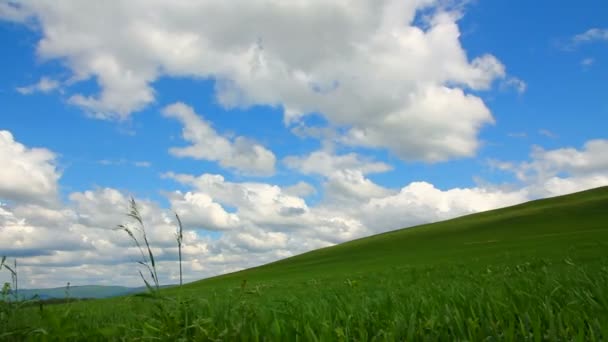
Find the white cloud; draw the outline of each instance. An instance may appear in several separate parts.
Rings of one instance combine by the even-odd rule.
[[[151,163],[147,161],[136,161],[132,163],[134,166],[143,168],[147,168],[151,167]]]
[[[22,22],[26,21],[31,14],[20,5],[14,2],[8,1],[0,2],[0,18],[6,20],[17,22]]]
[[[558,135],[555,133],[547,129],[541,129],[537,132],[541,135],[548,138],[554,139],[558,138]]]
[[[591,67],[595,62],[595,59],[593,58],[583,58],[585,59],[581,60],[581,66],[583,66],[585,68]]]
[[[434,162],[443,161],[453,157],[473,156],[479,144],[476,135],[481,125],[494,122],[490,112],[479,98],[474,96],[465,94],[460,88],[430,87],[419,92],[408,94],[410,105],[384,116],[365,116],[361,125],[355,125],[344,138],[344,143],[351,145],[357,145],[375,148],[390,146],[392,151],[402,158]]]
[[[207,122],[190,107],[182,103],[175,103],[162,110],[165,116],[177,119],[184,125],[183,138],[193,144],[186,147],[174,147],[170,149],[170,153],[175,156],[216,161],[224,168],[233,169],[243,173],[257,175],[273,175],[276,158],[271,151],[247,138],[240,136],[230,139],[217,133],[211,125]]]
[[[180,215],[180,218],[186,227],[213,230],[225,230],[237,227],[239,224],[239,219],[237,215],[226,212],[222,206],[214,201],[210,196],[204,193],[195,193],[189,192],[185,193],[175,192],[168,196],[173,210]]]
[[[282,232],[270,232],[258,229],[250,232],[239,232],[232,235],[229,238],[226,242],[228,244],[233,248],[242,249],[247,253],[256,252],[266,252],[274,250],[286,249],[288,246],[288,235]]]
[[[426,182],[413,182],[398,190],[385,188],[364,177],[360,172],[349,170],[354,174],[333,173],[327,177],[324,187],[324,200],[311,208],[303,199],[286,195],[284,189],[268,184],[227,182],[219,175],[202,175],[198,177],[186,175],[167,175],[172,178],[193,187],[193,192],[203,193],[221,203],[227,204],[236,208],[235,214],[239,217],[239,227],[226,232],[220,245],[225,243],[236,250],[253,248],[258,252],[263,252],[258,245],[238,245],[235,241],[258,241],[256,237],[236,238],[237,233],[251,234],[255,231],[257,236],[265,236],[259,231],[284,233],[276,242],[291,253],[309,250],[301,246],[317,247],[329,245],[380,232],[402,227],[448,219],[458,216],[520,203],[529,198],[527,189],[506,190],[483,187],[441,190]]]
[[[282,188],[276,185],[252,182],[239,183],[226,181],[222,175],[203,174],[197,177],[190,175],[169,173],[165,176],[187,185],[193,186],[195,192],[204,195],[223,205],[237,208],[235,213],[242,225],[247,226],[267,227],[274,226],[285,228],[292,226],[302,226],[307,224],[302,221],[302,215],[308,213],[309,209],[306,203],[302,198],[290,195],[284,192]]]
[[[56,209],[35,205],[0,206],[0,249],[10,257],[18,257],[20,267],[20,278],[27,287],[39,287],[60,286],[69,281],[74,285],[99,284],[123,284],[135,286],[141,286],[135,262],[140,258],[139,252],[125,233],[114,229],[118,224],[129,222],[125,214],[128,209],[128,196],[114,189],[106,188],[97,190],[70,194],[70,202],[65,204],[64,208]],[[145,223],[149,239],[158,262],[159,272],[163,283],[176,283],[177,277],[174,266],[177,258],[177,250],[174,237],[176,226],[174,217],[155,203],[140,199],[137,201]],[[199,272],[203,270],[210,275],[222,272],[232,265],[219,265],[202,267],[200,258],[205,258],[209,255],[208,240],[192,231],[185,231],[184,250],[186,279],[193,280],[200,278]]]
[[[483,187],[441,190],[426,182],[413,182],[396,191],[387,189],[387,195],[360,197],[356,206],[338,206],[327,201],[310,208],[303,199],[287,194],[285,190],[275,185],[259,183],[240,183],[228,182],[218,175],[168,175],[193,188],[186,193],[168,193],[174,210],[181,211],[182,217],[188,219],[184,250],[184,267],[186,280],[192,280],[263,264],[295,254],[395,228],[436,221],[522,202],[534,197],[531,186],[511,190]],[[71,194],[71,208],[53,212],[36,208],[0,208],[4,236],[10,239],[0,241],[0,247],[20,260],[23,281],[30,287],[57,286],[69,281],[73,284],[113,284],[140,285],[134,262],[139,256],[126,236],[109,228],[125,221],[127,196],[113,188]],[[174,239],[175,226],[169,213],[153,202],[138,200],[158,263],[161,283],[175,283],[177,279]],[[205,238],[189,228],[214,225],[223,233],[218,239]],[[589,183],[580,183],[578,178],[562,178],[561,190],[578,190],[582,186],[597,185]],[[227,213],[219,203],[227,203],[235,208],[235,213]],[[585,169],[586,162],[575,162],[576,168]],[[561,159],[550,153],[545,159],[550,160]],[[325,192],[334,191],[326,186]],[[602,168],[599,164],[591,169]]]
[[[574,174],[585,174],[597,172],[605,172],[608,168],[608,140],[591,140],[585,143],[582,149],[568,148],[563,148],[552,150],[545,150],[541,148],[535,148],[532,154],[533,162],[529,165],[536,170],[544,170],[541,173],[562,171],[563,172],[570,172]]]
[[[308,113],[321,113],[333,126],[345,128],[348,132],[342,143],[375,148],[387,148],[402,158],[432,162],[474,155],[479,145],[477,135],[482,126],[494,122],[491,113],[480,98],[467,92],[489,89],[495,80],[507,77],[505,66],[492,55],[486,54],[470,58],[460,44],[459,13],[450,12],[436,0],[370,0],[355,2],[315,0],[306,2],[254,1],[202,1],[191,3],[165,2],[113,1],[94,5],[74,0],[57,5],[54,0],[25,1],[18,6],[4,6],[3,17],[12,20],[34,18],[38,21],[42,37],[36,49],[40,57],[47,60],[60,59],[71,69],[74,81],[95,78],[101,89],[99,94],[72,94],[70,102],[83,107],[93,116],[104,119],[126,119],[132,113],[144,108],[156,99],[152,83],[164,76],[206,78],[215,79],[217,101],[228,108],[266,105],[282,107],[286,124],[298,124]],[[425,11],[425,28],[415,26],[414,20],[420,11]],[[249,145],[245,142],[234,142],[243,149]]]
[[[52,152],[43,148],[29,148],[18,142],[14,139],[12,134],[8,131],[0,131],[0,175],[0,199],[38,203],[50,203],[56,201],[57,197],[58,187],[57,181],[61,175],[56,165],[56,155]]]
[[[328,176],[340,171],[349,170],[355,170],[359,171],[363,174],[386,172],[392,170],[391,166],[381,162],[375,162],[361,158],[360,156],[354,153],[350,153],[342,155],[333,155],[330,151],[321,150],[310,153],[308,156],[289,156],[284,159],[284,163],[290,168],[304,174],[318,174]]]
[[[531,156],[531,161],[520,163],[496,163],[500,169],[512,172],[523,182],[530,193],[530,198],[537,198],[560,195],[601,186],[608,185],[608,141],[599,139],[586,142],[582,149],[570,148],[563,148],[551,150],[546,150],[540,147],[534,147]]]
[[[109,230],[114,228],[119,224],[121,219],[126,211],[128,206],[128,197],[116,189],[108,188],[102,188],[95,190],[91,190],[83,192],[75,192],[70,194],[69,198],[78,214],[78,220],[81,224],[92,227]]]
[[[322,199],[312,206],[304,197],[312,193],[314,187],[304,182],[285,187],[267,183],[227,181],[223,176],[210,174],[194,175],[169,173],[165,175],[187,187],[186,191],[165,192],[171,208],[163,208],[159,203],[144,199],[137,199],[158,264],[161,283],[177,283],[175,234],[176,222],[171,209],[179,213],[185,223],[184,268],[187,281],[258,265],[310,250],[397,228],[441,220],[518,203],[531,199],[567,193],[608,184],[608,140],[591,140],[581,148],[564,148],[549,150],[535,147],[528,162],[495,162],[496,168],[517,173],[520,183],[505,187],[484,185],[468,188],[439,189],[435,185],[422,181],[405,184],[399,188],[387,188],[366,177],[369,173],[386,171],[386,165],[352,154],[337,155],[324,150],[291,159],[293,165],[323,178]],[[29,201],[28,196],[15,197],[8,204],[0,205],[0,250],[12,257],[18,257],[23,281],[27,287],[60,286],[69,281],[74,285],[97,284],[113,284],[140,285],[135,262],[140,256],[124,232],[114,230],[117,224],[127,222],[129,194],[112,188],[100,188],[69,194],[69,202],[62,204]],[[46,169],[54,157],[49,151],[32,149],[15,142],[9,132],[1,132],[6,148],[0,150],[19,151],[8,160],[31,160],[30,169]],[[217,231],[213,238],[204,235],[199,228]],[[32,151],[43,151],[42,158],[31,158]]]
[[[394,190],[388,189],[378,185],[364,176],[363,172],[356,170],[342,170],[334,173],[329,176],[324,184],[325,188],[325,196],[324,200],[332,206],[338,208],[351,206],[355,208],[362,203],[372,198],[379,198],[389,196],[394,193]]]
[[[602,28],[594,27],[596,28],[591,28],[586,31],[567,38],[558,43],[558,47],[566,51],[572,51],[584,44],[589,44],[597,42],[608,42],[608,28]]]
[[[516,77],[509,77],[504,81],[503,82],[503,87],[508,88],[513,88],[517,93],[522,94],[527,90],[527,83],[522,80]]]
[[[291,186],[284,188],[285,193],[292,196],[301,197],[303,198],[313,194],[318,193],[317,192],[316,188],[308,183],[301,181]]]
[[[57,213],[50,218],[48,227],[46,221],[41,220],[41,215],[37,213],[21,210],[21,212],[12,208],[0,208],[0,232],[2,236],[0,240],[0,249],[3,255],[7,255],[13,257],[25,257],[50,255],[59,250],[81,250],[86,243],[77,234],[71,234],[71,228],[60,226],[53,226],[57,218],[62,213]],[[27,216],[20,216],[34,213],[37,217],[32,220]],[[62,224],[70,221],[62,219]]]
[[[48,93],[58,88],[61,84],[57,81],[47,77],[43,77],[36,83],[31,85],[15,88],[18,92],[24,95],[29,95],[37,92]]]
[[[147,161],[129,161],[126,159],[122,158],[120,159],[115,160],[109,159],[102,159],[97,161],[98,164],[106,166],[118,166],[131,165],[137,167],[143,168],[147,168],[151,167],[151,163]]]
[[[577,35],[572,38],[574,43],[583,43],[597,41],[608,41],[608,29],[596,28],[592,28],[582,33]]]
[[[380,232],[401,227],[406,227],[418,224],[438,221],[460,216],[521,203],[527,200],[527,194],[525,190],[505,191],[499,189],[481,188],[456,188],[443,191],[426,182],[414,182],[402,188],[397,194],[379,198],[372,199],[363,205],[359,215],[364,223],[375,227],[375,231]]]

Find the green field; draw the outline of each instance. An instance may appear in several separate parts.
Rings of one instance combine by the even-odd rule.
[[[16,308],[3,305],[0,318],[0,340],[56,340],[158,339],[169,341],[183,340],[294,341],[392,341],[396,340],[543,341],[591,341],[608,340],[608,186],[571,195],[533,202],[438,223],[390,232],[307,253],[263,266],[163,290],[150,298],[134,296],[39,307],[35,302]]]

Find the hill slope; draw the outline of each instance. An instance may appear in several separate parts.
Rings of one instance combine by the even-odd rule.
[[[186,286],[191,289],[237,282],[241,280],[294,280],[318,277],[331,278],[342,278],[353,273],[381,271],[395,267],[420,265],[428,266],[449,263],[465,264],[471,267],[483,267],[488,264],[510,264],[533,258],[558,259],[573,256],[580,260],[590,259],[608,255],[608,186],[568,195],[534,201],[514,206],[471,215],[441,222],[393,231],[310,252],[251,269],[199,281]]]
[[[163,290],[158,295],[120,297],[11,311],[0,327],[0,336],[16,341],[57,339],[96,340],[136,339],[250,341],[453,341],[529,341],[533,340],[608,341],[608,186],[576,194],[533,202],[456,219],[382,234],[307,253],[258,267]]]

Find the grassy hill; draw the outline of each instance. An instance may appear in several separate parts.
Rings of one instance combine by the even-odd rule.
[[[185,288],[194,289],[201,287],[227,285],[245,279],[251,280],[304,279],[314,277],[340,278],[357,273],[385,270],[393,267],[462,264],[472,268],[478,268],[488,264],[508,264],[538,258],[561,259],[571,256],[583,261],[602,256],[608,256],[608,186],[574,194],[529,202],[523,204],[462,217],[446,221],[393,231],[310,252],[262,266],[189,284]]]
[[[257,341],[262,340],[308,341],[375,340],[604,340],[608,337],[608,186],[580,193],[533,202],[447,221],[394,231],[314,251],[259,267],[216,277],[161,291],[159,299],[128,297],[71,304],[68,311],[66,306],[49,307],[36,314],[31,309],[17,310],[4,326],[5,331],[21,331],[10,336],[16,339],[39,337],[40,328],[51,336],[76,336],[83,339],[138,338]],[[61,321],[52,317],[67,317]]]

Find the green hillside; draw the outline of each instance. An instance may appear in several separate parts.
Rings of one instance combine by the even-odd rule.
[[[324,341],[483,340],[532,341],[553,340],[597,341],[608,340],[608,186],[571,195],[537,201],[442,222],[394,231],[303,254],[266,265],[163,290],[151,298],[132,296],[36,308],[28,307],[12,311],[0,328],[0,336],[15,340],[66,337],[84,340],[126,339],[276,341]]]
[[[387,270],[393,267],[462,264],[472,268],[482,267],[489,264],[510,264],[535,258],[562,259],[569,256],[585,261],[608,255],[608,186],[574,194],[536,201],[441,222],[397,230],[314,251],[255,268],[189,284],[186,288],[191,289],[209,286],[216,286],[242,280],[300,280],[312,277],[341,278],[352,274]]]

